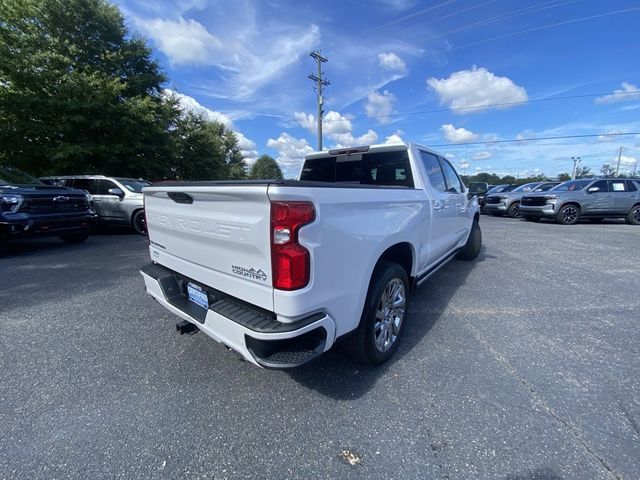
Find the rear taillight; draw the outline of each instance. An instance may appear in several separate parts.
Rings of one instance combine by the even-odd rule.
[[[310,255],[308,250],[298,243],[298,232],[301,227],[312,222],[315,218],[315,210],[313,204],[309,202],[271,202],[271,243],[272,265],[273,287],[282,290],[295,290],[305,287],[310,281]]]

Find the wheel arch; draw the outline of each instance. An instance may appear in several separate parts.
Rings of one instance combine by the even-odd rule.
[[[400,242],[388,247],[379,257],[374,267],[373,272],[383,261],[387,261],[399,264],[405,271],[408,277],[412,278],[412,273],[414,261],[414,257],[413,248],[411,244],[407,242]]]
[[[144,206],[140,206],[133,209],[130,215],[130,223],[133,223],[133,220],[136,214],[141,211],[144,211]]]

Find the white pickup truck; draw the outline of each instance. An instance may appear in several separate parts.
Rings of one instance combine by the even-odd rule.
[[[257,365],[268,368],[287,368],[299,366],[327,351],[343,335],[354,355],[367,364],[380,364],[393,356],[403,331],[410,291],[455,256],[470,261],[478,256],[482,241],[477,200],[469,194],[450,162],[432,150],[413,144],[396,144],[315,152],[306,157],[299,180],[161,183],[144,189],[151,263],[141,269],[148,294],[170,311],[184,320],[175,325],[180,333],[193,333],[200,330]]]

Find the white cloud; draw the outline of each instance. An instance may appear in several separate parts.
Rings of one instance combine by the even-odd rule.
[[[593,101],[597,104],[602,104],[619,102],[628,101],[634,101],[640,99],[640,89],[634,85],[626,82],[622,82],[621,87],[623,88],[614,90],[614,93],[600,97],[598,97]]]
[[[400,129],[392,134],[386,137],[385,140],[384,144],[390,144],[405,143],[402,137],[403,133]]]
[[[611,142],[617,139],[614,135],[600,135],[596,138],[598,142]],[[619,130],[613,129],[608,131],[605,133],[612,134],[616,134],[623,133]]]
[[[389,7],[395,10],[402,11],[406,10],[412,7],[416,2],[416,0],[379,0],[384,6]]]
[[[482,67],[473,66],[471,70],[464,70],[452,73],[447,79],[428,78],[427,85],[436,92],[442,105],[446,105],[452,109],[467,109],[457,111],[462,114],[478,111],[475,107],[482,107],[495,104],[526,101],[528,97],[525,89],[517,85],[510,79],[506,77],[500,77]],[[504,106],[495,108],[508,108]]]
[[[376,132],[370,129],[366,133],[360,136],[356,137],[351,133],[338,134],[331,137],[336,141],[335,148],[341,148],[353,146],[358,146],[375,144],[378,137]]]
[[[306,139],[298,139],[283,131],[277,139],[268,138],[267,147],[274,149],[279,153],[276,160],[283,171],[285,178],[292,178],[297,176],[301,168],[305,156],[313,151],[313,149]]]
[[[458,165],[460,169],[465,169],[469,168],[470,164],[467,162],[462,162]]]
[[[259,152],[257,151],[257,147],[255,143],[240,132],[236,131],[235,135],[238,141],[238,145],[241,154],[245,161],[248,165],[252,165],[256,161],[259,156]]]
[[[386,90],[381,93],[377,91],[372,92],[367,96],[367,100],[365,104],[365,109],[366,113],[369,117],[373,117],[377,119],[379,123],[384,124],[389,122],[389,116],[394,112],[394,105],[396,98],[393,94]]]
[[[154,39],[160,49],[169,59],[173,65],[193,65],[213,64],[216,52],[222,48],[223,44],[218,38],[209,33],[203,25],[192,19],[187,20],[183,18],[172,20],[156,18],[152,19],[140,19],[136,22],[142,30]]]
[[[354,136],[353,131],[352,117],[348,115],[343,115],[335,111],[329,111],[323,118],[323,135],[325,135],[334,142],[333,147],[337,148],[360,145],[369,145],[375,143],[378,137],[376,132],[370,129],[361,136]],[[301,112],[295,112],[294,117],[300,126],[315,134],[317,129],[316,118],[313,114],[308,114]]]
[[[448,153],[444,155],[446,156],[445,157],[450,160],[451,160],[456,158],[456,155],[452,153]]]
[[[620,165],[623,166],[634,166],[638,160],[636,157],[632,156],[622,155],[620,158]],[[618,160],[618,156],[615,156],[609,163],[614,169],[617,165]]]
[[[480,161],[482,160],[486,160],[492,157],[494,153],[487,151],[482,151],[475,153],[472,158],[474,160]]]
[[[383,69],[389,71],[394,71],[402,73],[406,72],[406,63],[396,53],[392,52],[385,52],[378,54],[378,58],[379,66]]]
[[[170,89],[164,89],[162,94],[166,97],[172,96],[177,99],[180,106],[183,110],[202,115],[206,120],[219,122],[230,128],[234,128],[232,121],[230,120],[228,116],[222,113],[208,108],[199,103],[196,99],[190,96],[176,92]]]
[[[214,66],[219,69],[213,80],[201,83],[198,87],[210,96],[245,101],[256,100],[255,93],[263,87],[285,74],[286,69],[308,53],[320,41],[320,29],[315,25],[291,25],[263,22],[256,15],[255,8],[248,4],[239,3],[234,9],[220,10],[219,14],[208,20],[210,28],[192,19],[133,18],[140,30],[150,36],[173,65],[199,65]]]
[[[462,127],[456,128],[451,124],[446,124],[439,127],[445,139],[453,143],[459,143],[470,142],[476,140],[480,136]]]
[[[173,91],[169,89],[164,89],[162,93],[164,97],[173,97],[177,99],[180,107],[184,111],[192,112],[201,115],[206,121],[216,121],[221,123],[231,130],[233,130],[238,142],[238,146],[245,161],[250,165],[256,160],[259,155],[255,143],[238,130],[228,116],[220,112],[208,108],[199,103],[196,99],[190,96]]]

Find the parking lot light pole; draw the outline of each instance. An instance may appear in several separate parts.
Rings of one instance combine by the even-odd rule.
[[[575,157],[571,157],[571,158],[573,161],[573,165],[572,180],[575,180],[576,178],[577,165],[581,162],[581,157],[577,156]]]

